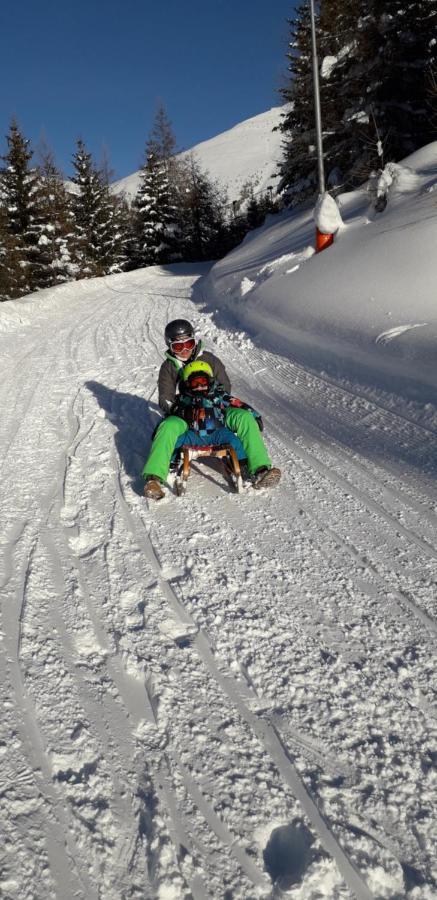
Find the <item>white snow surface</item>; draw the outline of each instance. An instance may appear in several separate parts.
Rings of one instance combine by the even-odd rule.
[[[154,268],[61,286],[0,307],[1,380],[0,681],[2,712],[0,739],[0,896],[12,900],[120,900],[251,900],[284,896],[299,900],[433,899],[437,897],[436,820],[437,719],[435,650],[437,627],[437,427],[435,350],[437,264],[434,251],[436,144],[401,165],[384,214],[371,213],[364,190],[340,198],[343,225],[333,247],[314,256],[312,211],[273,219],[215,266]],[[235,393],[262,411],[271,459],[284,470],[279,488],[232,494],[218,467],[196,462],[183,499],[167,488],[165,500],[149,506],[142,496],[140,473],[157,415],[156,383],[167,320],[187,316],[227,366]]]
[[[211,139],[201,142],[178,156],[183,159],[193,152],[202,169],[226,191],[231,202],[239,198],[243,185],[249,181],[253,184],[256,193],[264,192],[269,186],[277,187],[277,166],[282,154],[281,146],[283,141],[282,132],[272,130],[279,125],[285,107],[275,107],[265,112],[250,118]],[[140,171],[138,171],[113,183],[112,190],[116,193],[123,193],[131,200],[138,192]]]

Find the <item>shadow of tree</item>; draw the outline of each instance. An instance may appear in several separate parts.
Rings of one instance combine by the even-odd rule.
[[[160,410],[157,404],[138,396],[121,392],[94,381],[89,381],[84,385],[96,398],[100,406],[116,429],[114,437],[115,445],[123,468],[130,479],[130,484],[135,493],[142,496],[144,483],[141,473],[147,455],[152,433],[160,417]]]

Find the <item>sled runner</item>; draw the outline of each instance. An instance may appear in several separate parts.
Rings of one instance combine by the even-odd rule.
[[[179,449],[176,464],[175,490],[178,496],[183,495],[186,491],[188,479],[190,473],[192,460],[203,457],[216,458],[221,460],[224,474],[231,487],[235,492],[240,493],[243,489],[243,480],[239,460],[234,447],[229,444],[212,444],[203,446],[195,445],[184,445]]]

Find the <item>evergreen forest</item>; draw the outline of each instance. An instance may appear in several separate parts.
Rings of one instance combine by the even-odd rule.
[[[290,17],[286,80],[280,92],[284,106],[280,127],[283,137],[283,156],[277,173],[277,192],[257,193],[249,182],[238,201],[230,202],[218,185],[202,170],[195,156],[179,157],[171,124],[163,107],[159,107],[145,149],[138,191],[132,203],[111,191],[108,165],[96,163],[82,138],[76,142],[69,182],[57,167],[52,153],[46,146],[39,151],[37,163],[29,140],[25,137],[16,121],[11,122],[0,164],[0,300],[7,300],[70,280],[111,274],[151,265],[220,258],[242,241],[247,232],[262,225],[267,214],[314,199],[318,189],[309,1],[305,0]],[[334,196],[366,182],[371,186],[386,169],[421,146],[437,138],[437,0],[319,0],[316,18],[325,171],[328,189]]]

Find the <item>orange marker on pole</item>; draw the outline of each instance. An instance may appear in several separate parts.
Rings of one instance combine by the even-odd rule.
[[[318,227],[316,227],[316,243],[315,250],[317,254],[330,246],[334,243],[334,234],[330,233],[326,234],[320,231]]]

